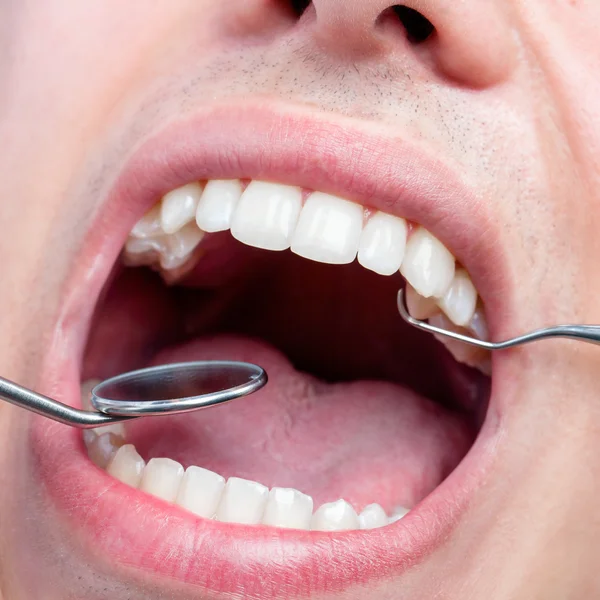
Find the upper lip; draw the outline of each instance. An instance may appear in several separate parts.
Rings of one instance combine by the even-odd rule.
[[[39,386],[68,404],[78,403],[80,358],[93,308],[92,298],[97,298],[135,221],[163,194],[193,180],[237,178],[270,180],[336,194],[371,208],[402,216],[425,227],[438,237],[468,269],[491,315],[500,319],[499,290],[507,287],[507,265],[498,245],[492,211],[449,167],[407,140],[367,132],[359,123],[310,116],[300,109],[262,105],[206,108],[192,119],[174,123],[144,143],[124,167],[85,246],[73,276],[73,295],[65,304],[54,347],[49,350]],[[280,564],[271,555],[263,557],[273,568],[273,579],[259,594],[276,593],[276,582],[298,582],[297,593],[315,591],[320,582],[329,592],[383,574],[398,573],[438,545],[459,518],[462,510],[455,510],[451,516],[439,488],[420,508],[421,517],[381,531],[338,536],[335,555],[349,562],[326,561],[329,544],[313,545],[314,536],[329,540],[328,534],[287,532],[278,536],[282,555],[292,553],[294,559]],[[254,568],[234,555],[241,542],[256,567],[263,567],[261,544],[268,544],[271,534],[256,533],[249,537],[243,528],[220,527],[210,522],[194,526],[194,517],[180,517],[170,521],[175,534],[183,536],[171,550],[187,563],[186,581],[231,592],[244,587]],[[86,467],[77,435],[65,436],[56,424],[37,421],[33,431],[33,442],[46,477],[48,491],[74,515],[86,505],[86,523],[94,523],[94,511],[89,512],[87,505],[97,502],[102,520],[102,503],[111,503],[111,493],[98,494],[99,488],[107,489],[106,476]],[[454,508],[464,506],[475,481],[458,475],[441,486],[452,495]],[[232,590],[221,580],[211,582],[210,573],[198,561],[210,557],[215,561],[214,570],[230,570]],[[133,503],[119,507],[126,518],[113,517],[117,526],[128,523],[128,511],[142,510]],[[95,533],[101,546],[115,544],[113,534]],[[149,501],[144,509],[149,517],[162,510]],[[311,576],[314,561],[319,561],[320,577]],[[175,564],[160,565],[173,573],[180,572]],[[61,395],[56,393],[57,384],[66,382]],[[124,535],[135,537],[135,532],[126,528]],[[123,550],[122,556],[127,562],[132,556]],[[357,540],[363,550],[354,553]],[[490,319],[492,335],[496,320]],[[46,435],[51,427],[57,435]],[[426,513],[436,513],[428,521]]]

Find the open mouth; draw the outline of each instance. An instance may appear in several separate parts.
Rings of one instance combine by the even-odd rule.
[[[269,375],[269,385],[256,395],[210,411],[137,420],[87,432],[72,439],[70,451],[79,454],[78,491],[77,503],[97,544],[120,556],[124,565],[144,568],[223,592],[248,590],[257,597],[278,593],[282,584],[294,592],[339,589],[418,561],[457,516],[441,516],[446,500],[435,498],[443,487],[454,492],[457,506],[465,483],[447,484],[485,426],[491,387],[491,357],[456,343],[437,340],[404,324],[396,310],[396,291],[406,285],[409,310],[414,317],[486,338],[485,307],[467,259],[454,256],[438,231],[383,199],[379,206],[370,195],[331,193],[334,186],[318,187],[328,171],[312,177],[294,156],[295,168],[243,167],[244,161],[216,160],[178,171],[176,186],[166,178],[146,193],[106,244],[112,248],[96,286],[101,293],[88,301],[89,331],[79,339],[78,382],[85,407],[92,381],[153,364],[197,360],[241,360],[261,365]],[[338,554],[320,574],[312,574],[310,565],[336,547]],[[77,513],[63,486],[49,485],[60,504]],[[186,568],[160,558],[169,555],[185,558]],[[269,581],[253,572],[252,563],[260,563]],[[360,573],[345,567],[365,563]],[[418,204],[418,195],[404,202]]]

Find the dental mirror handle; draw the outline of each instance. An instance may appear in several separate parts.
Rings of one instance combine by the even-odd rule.
[[[12,404],[64,424],[85,429],[97,427],[129,419],[127,418],[109,416],[99,412],[79,410],[21,386],[0,376],[0,398]]]

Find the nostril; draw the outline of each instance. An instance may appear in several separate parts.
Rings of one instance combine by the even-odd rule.
[[[311,0],[291,0],[291,7],[295,15],[299,17],[303,15],[303,14],[311,4]]]
[[[427,40],[434,32],[435,28],[431,22],[424,16],[416,10],[404,5],[396,5],[390,9],[401,22],[406,31],[407,37],[411,43],[418,44]]]

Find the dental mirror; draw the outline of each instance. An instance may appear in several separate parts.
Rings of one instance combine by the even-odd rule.
[[[93,428],[136,417],[180,413],[208,408],[247,396],[261,389],[268,381],[266,371],[257,365],[234,361],[196,361],[198,362],[177,363],[151,367],[122,374],[103,381],[92,390],[92,405],[97,412],[77,409],[40,394],[0,377],[0,399],[68,425],[83,428]]]

